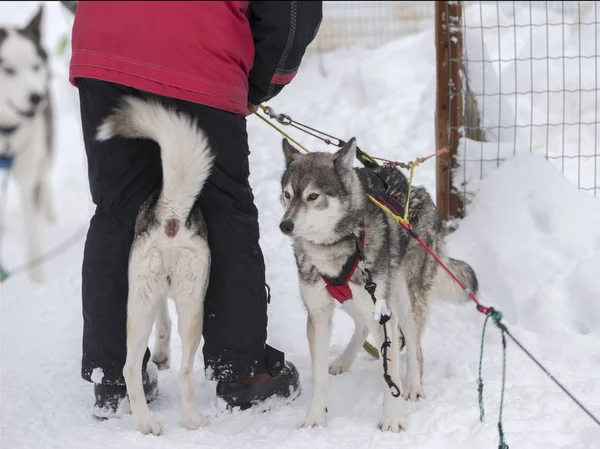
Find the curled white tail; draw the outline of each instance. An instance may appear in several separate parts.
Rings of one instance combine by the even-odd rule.
[[[167,220],[171,225],[171,231],[177,232],[172,223],[186,220],[194,203],[210,174],[214,158],[207,137],[191,117],[167,108],[155,101],[148,101],[128,96],[122,99],[121,103],[103,122],[99,127],[96,136],[97,140],[102,141],[118,136],[129,138],[147,138],[156,141],[160,147],[163,173],[163,184],[158,212],[160,221]]]

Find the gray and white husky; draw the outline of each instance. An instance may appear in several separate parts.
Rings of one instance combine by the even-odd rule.
[[[408,179],[395,167],[383,167],[373,170],[353,167],[357,149],[354,137],[336,153],[316,153],[302,154],[284,139],[283,145],[286,167],[281,181],[284,212],[280,227],[283,233],[291,236],[299,275],[301,295],[307,310],[307,335],[312,359],[313,391],[310,407],[299,427],[325,426],[326,422],[328,387],[328,372],[335,375],[349,370],[369,332],[375,336],[380,347],[384,340],[383,328],[378,322],[373,301],[365,289],[364,268],[368,270],[377,286],[375,296],[386,304],[392,315],[387,327],[391,343],[388,353],[389,374],[406,399],[416,400],[424,395],[422,386],[423,360],[421,341],[431,300],[437,298],[463,302],[468,296],[419,244],[408,232],[370,200],[366,194],[381,193],[383,201],[402,215],[408,192]],[[434,203],[424,188],[413,187],[409,205],[409,220],[415,232],[450,268],[472,292],[477,293],[478,283],[474,271],[467,263],[448,257],[440,218]],[[344,351],[328,366],[328,348],[332,324],[332,315],[338,301],[355,322],[355,331]],[[384,391],[383,414],[379,426],[381,430],[399,432],[404,428],[403,400],[395,397],[382,378]],[[339,278],[343,270],[348,279],[347,285],[352,300],[335,300],[328,285],[344,283]],[[406,374],[400,382],[400,334],[399,325],[406,344]],[[360,252],[362,256],[356,270],[345,269]]]
[[[49,83],[50,73],[47,54],[41,43],[41,26],[43,11],[43,5],[24,28],[0,27],[0,154],[4,166],[12,165],[9,171],[20,188],[21,197],[20,201],[23,207],[27,245],[27,259],[31,261],[39,257],[41,252],[39,229],[40,213],[51,223],[54,219],[54,214],[49,180],[53,151],[53,117],[49,93]],[[30,279],[35,282],[43,282],[43,270],[38,266],[29,271]]]

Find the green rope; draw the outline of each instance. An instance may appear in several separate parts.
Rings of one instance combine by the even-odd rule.
[[[498,326],[501,330],[503,351],[503,360],[502,377],[501,396],[499,410],[498,428],[499,432],[499,449],[508,449],[509,447],[505,442],[502,423],[502,417],[504,398],[505,388],[506,366],[506,340],[505,333],[502,327]],[[494,322],[498,325],[500,318],[498,318],[498,323],[494,317]]]
[[[498,424],[499,438],[499,449],[509,449],[509,446],[505,442],[502,423],[502,418],[504,398],[505,389],[506,367],[506,338],[505,334],[506,328],[501,322],[502,318],[502,313],[491,308],[490,308],[487,313],[484,321],[481,340],[479,367],[478,388],[478,398],[480,413],[480,422],[483,422],[485,415],[483,400],[482,359],[483,361],[484,341],[488,319],[491,318],[494,323],[501,331],[503,354],[502,380],[501,385],[501,396],[500,400]]]
[[[479,367],[478,371],[479,375],[478,380],[478,398],[480,414],[480,422],[484,421],[485,414],[483,400],[483,389],[482,370],[482,366],[484,347],[484,340],[488,319],[492,316],[488,313],[484,321],[481,339],[480,352]]]
[[[1,266],[0,267],[0,283],[7,279],[9,276],[9,272],[6,270]]]

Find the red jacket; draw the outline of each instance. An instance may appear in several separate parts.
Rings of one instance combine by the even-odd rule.
[[[301,1],[79,1],[72,32],[72,56],[70,66],[70,81],[74,86],[78,77],[94,78],[117,83],[160,95],[191,101],[245,115],[248,111],[248,102],[259,104],[275,96],[296,74],[306,48],[315,37],[322,19],[322,2]]]

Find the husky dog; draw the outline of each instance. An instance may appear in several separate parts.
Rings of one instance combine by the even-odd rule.
[[[96,140],[103,141],[118,136],[128,138],[148,138],[157,142],[161,150],[163,177],[162,188],[152,193],[141,207],[137,217],[129,262],[128,278],[129,286],[127,309],[127,355],[123,372],[130,401],[135,429],[144,434],[162,434],[162,426],[151,417],[144,394],[142,379],[142,362],[154,321],[157,325],[153,359],[161,369],[168,367],[170,353],[169,342],[171,323],[168,310],[167,297],[174,298],[179,318],[178,324],[182,345],[182,355],[179,380],[183,411],[182,425],[190,429],[204,426],[209,421],[196,409],[194,395],[194,358],[202,336],[204,301],[211,259],[207,238],[207,229],[197,200],[213,167],[213,154],[206,135],[191,118],[159,104],[132,97],[124,97],[120,105],[102,122],[97,131]]]
[[[354,137],[336,153],[312,153],[303,155],[284,139],[283,146],[286,168],[281,180],[284,215],[280,224],[281,231],[291,237],[299,274],[301,294],[308,313],[307,334],[311,355],[314,386],[310,407],[299,427],[325,426],[326,421],[328,386],[328,347],[336,298],[355,323],[355,330],[347,347],[329,366],[329,373],[335,375],[349,370],[369,332],[375,334],[380,347],[384,340],[383,328],[376,319],[373,300],[366,291],[362,273],[367,269],[376,285],[375,297],[385,301],[391,312],[391,320],[386,324],[391,344],[388,353],[389,374],[406,399],[416,400],[424,395],[422,386],[423,360],[421,340],[432,298],[449,299],[460,303],[468,297],[406,231],[367,197],[372,192],[385,193],[388,205],[403,215],[408,189],[408,180],[398,169],[391,167],[378,168],[374,170],[352,168],[357,151]],[[475,273],[467,263],[447,257],[440,217],[432,200],[424,188],[414,187],[410,198],[408,218],[415,232],[450,268],[472,292],[476,292],[478,284]],[[379,425],[380,430],[398,432],[404,428],[403,400],[393,396],[393,392],[384,381],[383,415]],[[398,324],[405,340],[407,364],[405,377],[400,382],[400,336]],[[357,270],[347,268],[359,260],[357,254],[362,255]],[[334,279],[347,278],[346,286]]]
[[[27,242],[27,259],[31,261],[39,257],[41,252],[39,229],[39,212],[51,223],[54,219],[49,178],[53,152],[53,119],[49,93],[49,81],[50,73],[47,54],[41,43],[41,24],[43,13],[43,6],[39,10],[24,28],[0,28],[0,155],[4,168],[9,168],[21,191],[21,201],[24,213]],[[43,282],[43,270],[38,266],[29,271],[30,279],[35,282]]]

